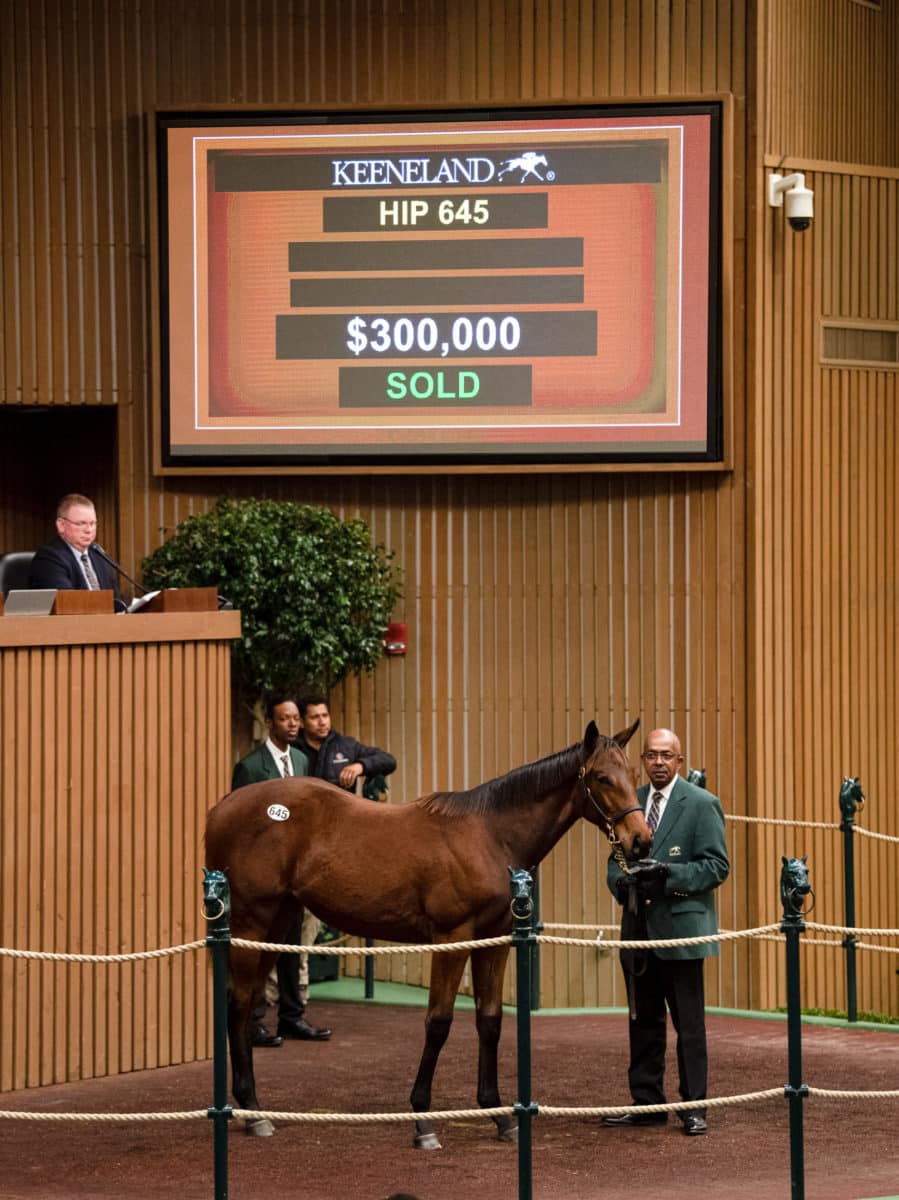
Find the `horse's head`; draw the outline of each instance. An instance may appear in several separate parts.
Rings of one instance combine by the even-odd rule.
[[[593,721],[588,725],[583,742],[583,760],[579,775],[584,794],[582,815],[605,831],[613,845],[620,845],[626,858],[632,860],[646,857],[653,839],[636,794],[636,772],[623,749],[639,726],[639,718],[628,728],[616,734],[610,739],[602,737]]]

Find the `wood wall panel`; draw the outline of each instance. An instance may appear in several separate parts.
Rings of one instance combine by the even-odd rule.
[[[347,728],[398,753],[395,799],[483,780],[576,738],[592,715],[607,732],[638,713],[647,725],[670,722],[683,734],[689,764],[705,766],[728,811],[805,812],[836,789],[858,718],[850,676],[872,653],[875,628],[894,660],[864,686],[868,701],[893,688],[895,640],[886,606],[869,622],[866,602],[846,599],[839,572],[881,561],[871,529],[890,542],[895,526],[871,521],[875,505],[894,500],[884,474],[859,513],[844,496],[869,486],[867,452],[884,459],[895,381],[879,381],[876,405],[858,373],[818,373],[811,311],[890,310],[896,294],[895,181],[834,180],[839,229],[819,193],[819,220],[804,245],[790,239],[761,205],[764,153],[897,164],[895,123],[869,114],[896,112],[895,7],[874,15],[843,0],[747,4],[728,0],[376,0],[288,0],[275,4],[14,1],[0,8],[0,330],[0,416],[30,404],[113,413],[100,464],[75,462],[98,499],[104,529],[129,572],[183,516],[208,508],[219,493],[295,498],[362,515],[397,553],[406,573],[406,595],[395,616],[409,622],[410,652],[335,696],[335,717]],[[719,476],[626,472],[610,476],[156,478],[151,473],[149,260],[146,112],[157,106],[498,103],[685,95],[733,95],[733,185],[725,221],[734,324],[724,332],[735,391],[730,419],[734,470]],[[20,549],[41,539],[57,481],[73,472],[70,452],[29,437],[18,424],[13,442],[1,442],[0,545]],[[592,829],[574,832],[544,870],[545,919],[611,919],[600,878],[604,856]],[[781,837],[733,826],[734,879],[720,895],[724,922],[737,928],[773,904]],[[616,965],[602,958],[579,978],[568,954],[546,955],[547,996],[558,1003],[621,998]],[[751,978],[743,951],[728,951],[711,971],[710,1001],[769,1003],[778,981],[762,962]],[[872,101],[854,90],[842,116],[830,111],[833,82],[856,64]],[[800,752],[812,730],[827,751],[811,766]],[[860,212],[872,238],[850,241]],[[145,1003],[139,970],[124,985]],[[123,939],[147,933],[131,915]],[[144,831],[160,845],[172,832],[164,828]],[[801,667],[792,665],[806,644],[815,652]],[[798,80],[800,106],[781,80]],[[391,966],[420,979],[421,965]],[[811,29],[829,49],[809,45]]]
[[[820,363],[820,319],[897,320],[896,263],[887,261],[899,224],[899,170],[798,163],[816,197],[816,220],[808,234],[793,235],[778,212],[768,209],[761,217],[758,405],[750,471],[758,501],[752,520],[752,639],[756,657],[748,706],[758,715],[758,740],[751,756],[749,809],[763,815],[839,824],[838,791],[843,775],[860,775],[869,800],[859,824],[893,837],[899,835],[883,747],[889,743],[897,714],[896,576],[899,565],[896,404],[899,375],[895,370],[823,367]],[[778,918],[777,896],[761,879],[762,866],[778,854],[808,854],[817,898],[813,919],[838,926],[844,922],[842,835],[831,830],[765,828],[757,837],[761,920]],[[899,928],[896,845],[858,838],[856,852],[856,922],[861,926]],[[805,954],[808,1005],[845,1008],[843,955],[811,948]],[[859,952],[859,1007],[895,1013],[895,955]],[[760,994],[782,1004],[785,985],[781,957],[768,951],[758,975]],[[758,185],[761,196],[765,171],[759,170]]]
[[[4,947],[65,953],[114,954],[178,945],[206,936],[199,916],[203,830],[207,806],[225,790],[229,772],[229,642],[153,643],[0,647],[0,940]],[[11,1015],[0,1027],[0,1091],[196,1060],[210,1055],[211,1020],[205,951],[143,963],[72,965],[40,961],[0,959],[0,991]]]
[[[847,0],[765,0],[759,5],[761,42],[762,92],[766,100],[762,142],[768,154],[785,157],[788,167],[795,157],[899,167],[899,123],[895,118],[899,105],[899,11],[894,3],[884,3],[875,8]]]

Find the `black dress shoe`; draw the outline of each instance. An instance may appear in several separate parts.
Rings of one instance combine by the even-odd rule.
[[[252,1027],[251,1034],[251,1043],[253,1047],[274,1048],[282,1046],[282,1037],[272,1034],[263,1023],[257,1023]]]
[[[642,1113],[638,1111],[631,1111],[626,1113],[603,1116],[602,1121],[603,1126],[616,1127],[629,1127],[666,1124],[668,1119],[668,1113]]]
[[[279,1020],[277,1029],[279,1038],[295,1040],[328,1040],[331,1036],[331,1029],[312,1026],[303,1016],[295,1020]]]
[[[707,1124],[705,1118],[696,1113],[688,1113],[683,1116],[683,1131],[685,1135],[691,1136],[704,1135],[707,1131]]]

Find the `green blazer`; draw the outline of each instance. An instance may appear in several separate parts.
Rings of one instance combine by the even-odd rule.
[[[670,874],[666,880],[664,897],[645,905],[646,928],[649,938],[665,939],[701,936],[718,933],[713,892],[729,875],[723,811],[716,796],[678,777],[665,808],[662,820],[653,837],[652,857],[669,866]],[[655,951],[659,958],[670,959],[706,957],[719,954],[719,944],[715,942],[688,947],[662,948]],[[623,874],[614,857],[610,857],[607,872],[607,884],[616,897],[616,882]],[[650,788],[646,784],[637,790],[638,798],[645,808]]]
[[[281,778],[280,771],[264,742],[234,766],[232,777],[231,791],[251,783],[263,782],[267,780]],[[304,776],[309,774],[309,762],[305,754],[293,747],[288,747],[294,776]]]

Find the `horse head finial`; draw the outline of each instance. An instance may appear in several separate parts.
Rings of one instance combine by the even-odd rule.
[[[814,895],[808,877],[807,857],[787,859],[784,855],[782,862],[780,893],[785,916],[795,917],[802,914],[804,898],[810,895],[814,901]]]
[[[861,811],[864,807],[865,797],[858,777],[844,777],[839,794],[839,802],[842,815],[844,820],[851,821],[857,811]]]
[[[204,868],[203,891],[203,902],[201,913],[206,921],[215,921],[230,912],[230,890],[226,873],[218,869],[210,869]]]
[[[532,871],[520,868],[516,869],[509,867],[510,881],[512,894],[511,909],[513,916],[519,920],[527,920],[533,913],[533,878]]]

